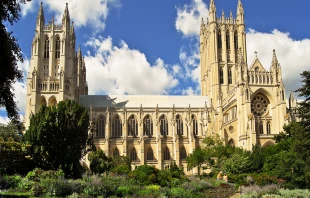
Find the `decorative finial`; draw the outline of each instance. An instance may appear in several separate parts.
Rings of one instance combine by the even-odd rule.
[[[254,52],[256,57],[257,59],[257,51]]]

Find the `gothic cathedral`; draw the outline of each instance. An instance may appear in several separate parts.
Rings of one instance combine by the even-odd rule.
[[[29,117],[38,111],[41,105],[56,105],[58,101],[69,99],[77,101],[89,109],[93,136],[96,147],[103,149],[108,156],[123,155],[130,157],[132,161],[132,166],[147,164],[163,169],[174,160],[178,166],[183,166],[186,174],[191,174],[197,171],[187,168],[185,157],[201,144],[203,139],[208,136],[219,135],[225,143],[251,150],[253,145],[267,146],[274,143],[272,137],[282,131],[284,124],[295,118],[291,113],[297,105],[292,93],[286,105],[285,91],[282,79],[281,67],[274,51],[269,70],[266,70],[257,57],[248,68],[247,61],[246,38],[244,19],[244,10],[240,0],[238,1],[236,18],[231,12],[229,17],[225,17],[224,12],[221,17],[217,18],[214,0],[210,0],[209,15],[206,23],[202,20],[200,30],[201,96],[133,95],[88,95],[88,88],[86,80],[86,68],[80,47],[76,53],[74,25],[70,23],[70,18],[68,7],[65,8],[61,25],[55,25],[53,20],[45,25],[43,8],[41,4],[36,24],[35,35],[32,44],[32,49],[30,70],[28,74],[27,103],[25,119],[25,127],[29,127]]]

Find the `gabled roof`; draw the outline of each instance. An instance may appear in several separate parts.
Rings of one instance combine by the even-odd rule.
[[[259,71],[263,71],[266,72],[266,70],[262,65],[258,58],[256,57],[252,63],[250,67],[250,70],[248,71],[255,71],[255,70],[258,66]]]

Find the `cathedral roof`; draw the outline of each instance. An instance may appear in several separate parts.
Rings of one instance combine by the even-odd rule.
[[[189,108],[189,104],[191,108],[204,108],[207,103],[208,108],[211,105],[207,96],[179,96],[157,95],[81,95],[80,98],[80,103],[86,107],[94,107],[92,108],[101,107],[105,107],[124,108],[122,107],[131,108],[141,108],[141,104],[143,108],[154,108],[158,106],[160,108],[171,107],[175,106],[175,108]]]

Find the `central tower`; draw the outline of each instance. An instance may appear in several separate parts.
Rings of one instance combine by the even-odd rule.
[[[31,56],[30,67],[27,79],[27,99],[25,117],[25,127],[28,128],[31,115],[37,113],[42,105],[47,105],[54,106],[60,101],[69,99],[72,100],[79,101],[79,95],[88,95],[88,89],[86,79],[86,69],[84,59],[80,47],[79,47],[78,52],[75,51],[76,43],[74,24],[70,22],[70,16],[68,8],[68,4],[66,4],[62,20],[62,24],[58,25],[54,24],[54,19],[46,24],[45,23],[44,12],[42,3],[41,3],[36,23],[35,34],[31,48]]]
[[[237,16],[235,19],[231,11],[229,17],[225,17],[224,10],[222,12],[222,17],[217,18],[216,6],[214,0],[210,0],[209,13],[209,17],[205,25],[203,18],[202,20],[200,34],[200,43],[201,65],[201,94],[204,96],[208,96],[213,99],[213,103],[218,103],[217,106],[222,105],[217,102],[226,97],[237,81],[236,77],[237,73],[238,55],[240,52],[242,55],[242,61],[247,62],[245,26],[244,23],[244,10],[241,1],[238,1],[237,10]]]

